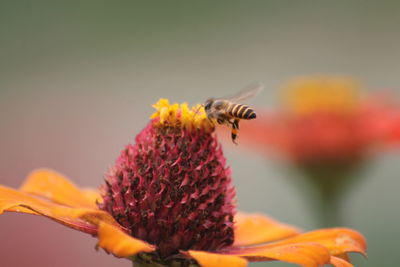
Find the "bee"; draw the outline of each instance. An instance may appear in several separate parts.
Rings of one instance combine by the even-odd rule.
[[[208,98],[204,104],[204,108],[207,116],[210,121],[214,121],[216,120],[218,124],[223,124],[227,125],[231,127],[231,138],[233,143],[237,144],[236,140],[238,135],[239,129],[239,121],[242,119],[249,120],[257,118],[254,109],[246,105],[240,103],[258,94],[262,90],[264,86],[259,83],[248,86],[238,93],[231,97],[225,98]]]

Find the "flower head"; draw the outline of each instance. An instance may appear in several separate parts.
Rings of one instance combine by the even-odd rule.
[[[212,131],[212,126],[204,114],[195,114],[196,107],[190,110],[186,104],[169,105],[167,100],[162,99],[155,106],[157,112],[153,115],[153,119],[137,137],[135,145],[129,145],[124,149],[114,165],[106,175],[106,184],[102,189],[102,196],[104,201],[99,207],[108,212],[134,236],[153,244],[157,245],[159,253],[164,256],[175,254],[181,249],[216,250],[231,245],[233,241],[233,218],[235,213],[234,204],[235,191],[231,183],[230,169],[226,167],[225,160],[220,147]]]
[[[147,126],[136,138],[135,144],[127,146],[121,153],[114,166],[107,172],[105,182],[99,195],[96,191],[79,189],[64,177],[54,171],[43,169],[33,172],[18,191],[2,186],[0,188],[0,212],[11,211],[45,216],[74,229],[97,236],[99,240],[98,246],[118,257],[129,258],[142,264],[153,263],[166,266],[187,266],[191,264],[205,266],[245,266],[248,261],[263,261],[280,260],[309,267],[320,266],[331,263],[337,266],[352,266],[345,260],[349,252],[365,253],[366,245],[363,236],[354,230],[343,228],[324,229],[302,234],[294,227],[280,223],[263,215],[235,213],[235,192],[231,180],[230,171],[225,162],[221,148],[217,141],[212,123],[207,120],[201,107],[188,108],[186,104],[179,104],[170,105],[167,100],[160,100],[155,106],[156,112]]]
[[[283,104],[287,111],[293,114],[311,114],[316,112],[320,112],[344,114],[353,112],[357,107],[360,95],[359,89],[360,87],[359,83],[352,79],[343,77],[318,76],[313,78],[307,77],[298,77],[298,78],[288,82],[283,89]]]

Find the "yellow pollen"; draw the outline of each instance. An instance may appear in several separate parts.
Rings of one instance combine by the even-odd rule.
[[[151,115],[151,119],[159,118],[157,123],[161,125],[177,126],[178,125],[187,129],[201,129],[205,130],[210,131],[214,129],[214,124],[208,119],[204,109],[203,105],[198,104],[194,106],[189,107],[187,103],[183,103],[179,104],[178,103],[170,104],[168,99],[161,98],[157,103],[152,106],[157,110]]]
[[[343,77],[319,76],[314,77],[300,77],[289,82],[284,88],[284,102],[289,110],[298,114],[305,114],[316,111],[329,111],[345,113],[353,111],[359,102],[359,84],[353,79]]]

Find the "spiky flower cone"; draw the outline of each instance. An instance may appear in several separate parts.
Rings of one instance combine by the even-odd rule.
[[[234,239],[233,232],[233,218],[235,211],[234,199],[235,191],[231,183],[230,169],[226,167],[224,156],[215,135],[213,126],[206,118],[202,110],[196,111],[198,107],[189,109],[186,104],[178,105],[169,105],[168,100],[161,100],[154,106],[157,110],[150,122],[136,138],[135,144],[129,144],[121,153],[115,164],[106,175],[106,182],[102,189],[103,202],[99,207],[109,212],[133,236],[139,238],[157,246],[157,254],[162,259],[172,256],[182,250],[194,249],[199,250],[214,251],[232,244]]]

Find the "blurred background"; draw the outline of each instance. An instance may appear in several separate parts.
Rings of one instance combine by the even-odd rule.
[[[342,74],[357,77],[369,91],[384,89],[399,97],[400,57],[400,5],[398,1],[339,0],[335,1],[157,1],[14,1],[0,0],[0,163],[0,183],[17,188],[32,169],[40,167],[50,167],[68,175],[77,185],[95,187],[102,183],[103,174],[114,161],[125,144],[132,142],[135,135],[145,126],[152,111],[151,105],[161,97],[167,97],[172,101],[201,102],[211,96],[222,96],[232,94],[253,81],[262,81],[267,88],[254,102],[256,106],[274,107],[278,105],[278,91],[281,85],[293,76],[313,74]],[[119,260],[94,249],[96,240],[88,235],[71,230],[44,218],[9,213],[0,216],[0,249],[1,267],[33,266],[130,266],[129,261]],[[399,154],[392,152],[379,157],[357,185],[347,196],[345,210],[347,225],[361,231],[367,238],[369,246],[369,257],[366,261],[360,256],[354,256],[356,266],[395,266],[397,261],[400,217],[398,210],[400,178]],[[234,180],[237,187],[239,209],[250,212],[264,212],[282,221],[310,230],[316,227],[314,219],[301,194],[276,164],[250,152],[238,153],[238,147],[226,145],[226,156],[233,169]],[[285,263],[258,263],[251,266],[293,266]]]

